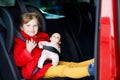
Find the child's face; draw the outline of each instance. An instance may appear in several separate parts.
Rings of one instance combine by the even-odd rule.
[[[56,33],[54,34],[50,37],[51,42],[59,43],[60,41],[60,37],[61,39],[60,34]]]
[[[21,26],[21,30],[23,31],[28,35],[33,37],[34,36],[38,33],[39,26],[38,25],[37,19],[33,18],[33,19],[28,22],[28,23],[22,25],[24,26]]]

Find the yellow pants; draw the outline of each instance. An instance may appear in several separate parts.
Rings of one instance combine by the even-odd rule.
[[[85,61],[77,63],[78,62],[70,62],[60,61],[58,65],[56,66],[51,66],[46,73],[45,72],[44,78],[48,78],[61,77],[77,78],[82,78],[88,76],[89,76],[88,69],[88,65],[94,60],[92,59]]]

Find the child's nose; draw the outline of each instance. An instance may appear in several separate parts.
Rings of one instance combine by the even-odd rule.
[[[31,27],[32,31],[34,28],[32,25]]]

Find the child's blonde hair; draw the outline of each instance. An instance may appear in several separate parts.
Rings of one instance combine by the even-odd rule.
[[[39,28],[41,25],[41,19],[39,15],[35,12],[25,12],[27,13],[23,13],[20,18],[20,26],[22,26],[22,25],[27,23],[34,18],[36,18],[38,22],[37,21]]]

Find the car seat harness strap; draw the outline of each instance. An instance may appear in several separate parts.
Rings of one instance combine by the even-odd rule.
[[[51,46],[45,46],[44,44],[43,49],[54,52],[55,53],[59,55],[60,53],[57,49]]]

